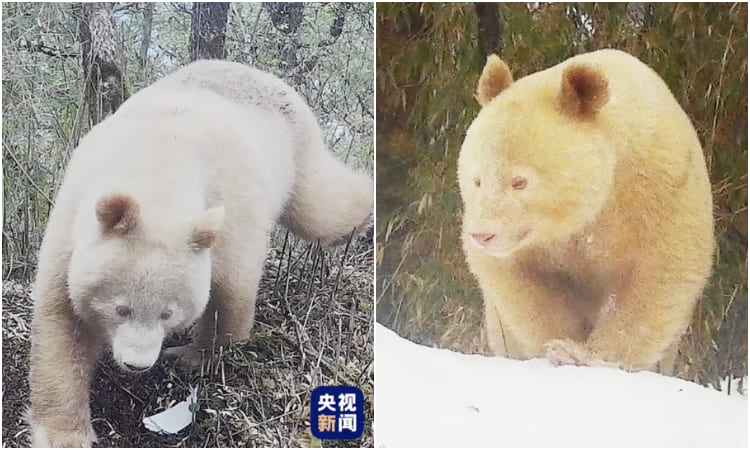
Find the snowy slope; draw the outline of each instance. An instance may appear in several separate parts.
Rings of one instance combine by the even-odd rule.
[[[610,368],[554,367],[544,360],[519,361],[464,354],[421,346],[401,338],[378,323],[376,330],[376,356],[375,427],[376,445],[380,447],[504,447],[516,446],[635,447],[747,447],[748,406],[746,398],[738,395],[729,396],[693,383],[648,372],[630,373]]]

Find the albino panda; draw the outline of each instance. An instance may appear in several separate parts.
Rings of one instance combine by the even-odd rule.
[[[557,364],[607,364],[630,370],[654,369],[659,361],[668,372],[680,338],[688,326],[694,307],[710,273],[714,246],[711,189],[701,146],[690,120],[660,77],[639,60],[621,51],[603,50],[573,57],[553,67],[513,81],[507,65],[494,55],[488,59],[476,90],[482,109],[466,133],[458,164],[458,178],[464,203],[463,240],[468,263],[484,294],[488,341],[496,354],[520,359],[546,356]]]
[[[144,371],[156,363],[165,336],[200,319],[192,345],[167,350],[191,364],[217,331],[219,341],[247,339],[252,326],[256,296],[270,232],[279,221],[303,238],[331,244],[368,225],[374,208],[371,178],[346,167],[325,148],[314,113],[293,89],[273,75],[239,64],[221,61],[199,61],[186,66],[131,97],[116,113],[92,129],[73,153],[48,223],[40,254],[35,288],[30,377],[32,444],[37,447],[90,446],[96,439],[90,423],[89,385],[101,344],[108,343],[118,364],[128,371]]]

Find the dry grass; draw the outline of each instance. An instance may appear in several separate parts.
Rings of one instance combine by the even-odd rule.
[[[100,447],[307,447],[321,445],[311,439],[309,424],[309,399],[312,389],[321,385],[348,384],[358,386],[365,392],[367,425],[362,441],[325,441],[322,446],[372,446],[373,354],[373,251],[371,234],[353,239],[348,245],[329,251],[296,239],[282,231],[277,231],[267,260],[258,298],[257,314],[253,336],[250,341],[217,349],[199,371],[189,371],[164,360],[143,376],[125,374],[107,357],[99,361],[92,388],[92,416]],[[6,281],[3,285],[3,447],[28,446],[28,427],[22,420],[22,413],[28,402],[27,382],[31,311],[30,286],[24,282]],[[143,417],[157,413],[187,397],[190,385],[199,386],[200,408],[193,425],[179,435],[161,436],[148,431],[142,425]],[[166,345],[174,345],[186,340],[184,336],[169,341]]]

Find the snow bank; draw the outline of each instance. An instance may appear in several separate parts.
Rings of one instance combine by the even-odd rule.
[[[421,346],[401,338],[378,323],[376,330],[375,436],[378,447],[509,447],[513,446],[636,447],[747,447],[748,408],[747,399],[738,395],[731,396],[686,381],[649,372],[630,373],[610,368],[554,367],[544,360],[519,361],[464,354]]]

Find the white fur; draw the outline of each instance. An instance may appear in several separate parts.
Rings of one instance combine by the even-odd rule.
[[[256,293],[266,253],[267,236],[279,220],[302,237],[332,243],[369,223],[373,205],[371,179],[342,165],[324,146],[314,114],[294,90],[272,75],[238,64],[219,61],[202,61],[191,64],[129,98],[114,115],[92,129],[73,154],[49,220],[40,254],[36,286],[30,375],[33,445],[88,445],[93,440],[88,409],[88,386],[100,343],[108,340],[116,362],[139,369],[150,367],[159,357],[163,336],[199,320],[194,346],[203,349],[216,329],[218,343],[247,338],[252,325]]]
[[[162,341],[165,335],[163,327],[159,326],[147,327],[149,326],[141,326],[129,323],[125,323],[117,328],[111,339],[113,357],[118,364],[136,368],[133,370],[145,369],[151,367],[159,357]]]

